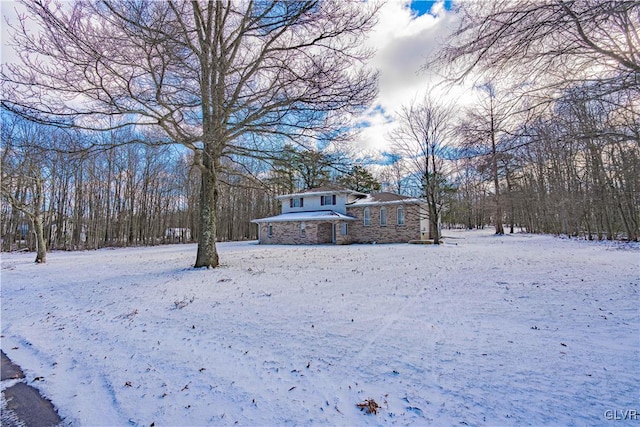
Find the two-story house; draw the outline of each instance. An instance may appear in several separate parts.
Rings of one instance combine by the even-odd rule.
[[[258,227],[259,244],[315,244],[330,243],[339,244],[362,243],[396,243],[427,239],[429,232],[428,211],[423,200],[386,192],[366,194],[342,188],[326,186],[312,189],[303,192],[277,196],[282,205],[282,213],[276,216],[252,220]]]

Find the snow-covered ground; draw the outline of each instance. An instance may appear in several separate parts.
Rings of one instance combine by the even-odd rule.
[[[67,425],[386,425],[605,425],[609,418],[625,418],[614,425],[637,424],[632,411],[640,412],[640,250],[627,245],[601,244],[525,234],[497,237],[488,231],[445,231],[446,245],[259,246],[254,243],[220,243],[221,269],[192,270],[196,246],[186,245],[49,254],[46,266],[33,264],[34,254],[2,254],[2,350],[26,371],[27,380],[53,401]],[[365,414],[356,405],[372,398],[380,407],[376,414]]]

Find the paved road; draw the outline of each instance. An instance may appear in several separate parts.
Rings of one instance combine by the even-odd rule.
[[[4,352],[0,351],[1,365],[2,397],[0,423],[3,427],[37,427],[60,426],[62,422],[51,402],[41,396],[38,390],[28,384],[20,367],[16,365],[6,356]]]

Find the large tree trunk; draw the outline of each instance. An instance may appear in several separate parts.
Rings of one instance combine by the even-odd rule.
[[[36,236],[37,250],[35,262],[38,263],[46,263],[46,242],[44,237],[44,233],[42,216],[39,212],[34,216],[33,221],[34,229]]]
[[[204,167],[201,174],[200,209],[198,247],[195,268],[214,268],[218,266],[219,262],[216,246],[217,221],[216,214],[218,195],[217,169],[211,165],[212,162],[205,159],[205,169]]]
[[[502,203],[500,195],[499,175],[498,170],[498,164],[496,142],[496,132],[494,120],[493,102],[493,98],[491,98],[491,134],[492,162],[492,172],[495,190],[495,202],[496,206],[495,217],[495,234],[500,235],[504,235],[503,220],[503,216]]]
[[[36,177],[34,187],[35,192],[34,197],[34,204],[32,220],[34,226],[34,230],[36,235],[37,251],[35,262],[38,263],[46,263],[46,242],[44,236],[43,218],[42,207],[44,194],[43,193],[44,190],[43,181],[40,177]]]
[[[430,205],[430,213],[429,217],[430,223],[430,227],[429,231],[430,239],[432,239],[434,244],[440,244],[441,242],[440,236],[439,221],[439,217],[437,209]]]

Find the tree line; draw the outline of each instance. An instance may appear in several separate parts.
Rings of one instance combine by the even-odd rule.
[[[640,234],[640,174],[639,113],[635,106],[619,109],[619,104],[607,99],[593,98],[586,88],[576,88],[552,104],[553,114],[547,117],[534,117],[525,122],[516,122],[514,132],[500,134],[494,152],[491,146],[479,146],[469,138],[474,132],[467,132],[460,145],[461,156],[455,162],[461,172],[454,178],[458,189],[445,216],[448,222],[465,224],[468,228],[501,221],[509,227],[511,233],[518,227],[529,232],[559,234],[584,237],[590,239],[620,239],[637,241]],[[500,213],[496,213],[496,204],[500,204]],[[463,127],[471,126],[470,122],[464,122]],[[500,192],[496,198],[496,187]]]
[[[124,131],[114,132],[104,141],[105,136],[86,132],[70,132],[31,122],[4,112],[2,124],[2,207],[0,219],[3,251],[44,248],[62,250],[76,250],[177,243],[198,242],[201,170],[194,166],[190,153],[170,145],[143,144],[144,135],[132,135]],[[367,170],[344,155],[332,155],[312,150],[299,150],[289,144],[273,162],[255,162],[241,166],[236,162],[222,162],[226,167],[220,172],[217,241],[231,241],[257,239],[257,229],[249,220],[279,214],[275,195],[294,192],[328,184],[343,185],[358,191],[374,191],[380,189],[380,184]]]
[[[5,115],[3,121],[2,144],[2,222],[3,250],[37,247],[34,219],[41,223],[43,236],[49,248],[66,250],[93,249],[110,246],[156,245],[161,243],[198,241],[199,175],[188,153],[169,145],[111,144],[92,150],[73,150],[73,145],[80,146],[81,133],[62,131]],[[272,198],[267,189],[245,179],[222,173],[220,214],[225,226],[218,229],[217,240],[239,240],[253,238],[255,233],[249,226],[248,219],[273,212]],[[42,141],[47,141],[47,148],[42,147]],[[123,135],[113,135],[116,140]]]

